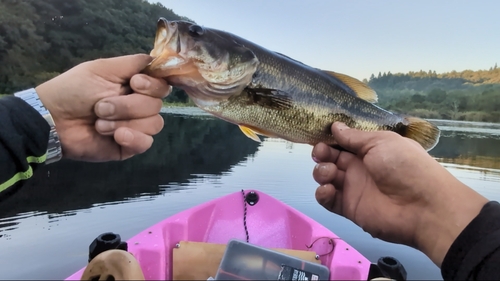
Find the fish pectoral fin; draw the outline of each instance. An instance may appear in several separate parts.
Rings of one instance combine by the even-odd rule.
[[[292,99],[285,93],[281,91],[273,89],[261,88],[247,88],[247,93],[251,96],[251,100],[256,104],[265,107],[275,109],[290,109],[293,105]]]
[[[279,137],[271,133],[261,129],[255,128],[251,126],[245,125],[239,125],[239,127],[244,134],[248,137],[258,142],[261,142],[260,138],[257,136],[260,135],[272,138],[276,138]]]
[[[361,81],[357,79],[344,74],[338,73],[331,71],[321,70],[324,72],[340,80],[353,90],[356,94],[356,96],[371,103],[375,103],[378,101],[378,97],[376,91]]]
[[[239,125],[240,130],[249,138],[255,141],[260,143],[261,141],[261,140],[257,134],[251,129],[242,125]]]

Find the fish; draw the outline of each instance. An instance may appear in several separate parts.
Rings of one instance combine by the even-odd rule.
[[[376,105],[378,98],[376,91],[358,79],[342,73],[313,67],[280,53],[268,49],[232,33],[183,20],[169,21],[164,18],[158,18],[154,43],[150,54],[153,58],[150,64],[143,69],[142,73],[166,80],[170,85],[184,90],[196,106],[218,118],[237,125],[246,136],[255,141],[262,142],[261,137],[279,138],[295,143],[303,143],[313,145],[322,142],[332,146],[338,145],[331,132],[331,125],[339,120],[351,128],[366,131],[391,131],[415,141],[428,151],[435,147],[439,140],[440,130],[436,125],[422,118],[388,111]]]

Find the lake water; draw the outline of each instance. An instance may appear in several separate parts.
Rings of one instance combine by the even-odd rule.
[[[390,255],[398,258],[407,269],[409,279],[441,279],[440,271],[426,256],[411,248],[374,239],[348,220],[328,212],[316,203],[314,196],[317,185],[312,178],[312,170],[315,164],[310,157],[311,147],[268,138],[261,143],[254,142],[243,135],[236,126],[211,117],[193,108],[165,109],[165,128],[155,139],[154,145],[148,152],[123,162],[101,163],[94,164],[64,161],[45,167],[14,196],[0,205],[0,279],[63,279],[86,264],[89,244],[98,234],[108,231],[120,233],[125,239],[173,214],[211,199],[248,188],[261,190],[281,200],[323,224],[344,239],[374,263],[380,256]],[[457,122],[435,120],[443,130],[440,142],[430,153],[452,173],[465,183],[492,200],[500,200],[500,124]]]

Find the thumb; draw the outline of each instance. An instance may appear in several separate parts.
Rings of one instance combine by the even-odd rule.
[[[373,132],[368,132],[362,131],[355,129],[350,128],[343,123],[339,122],[335,122],[332,126],[331,130],[334,138],[338,145],[347,150],[355,154],[362,156],[367,153],[369,149],[372,142],[378,135]]]
[[[119,79],[116,82],[122,83],[131,79],[131,77],[137,74],[147,66],[153,59],[150,55],[144,54],[134,54],[132,55],[128,55],[109,58],[99,59],[92,61],[91,64],[92,70],[97,73],[101,74],[101,76],[107,76],[111,79],[112,78]]]

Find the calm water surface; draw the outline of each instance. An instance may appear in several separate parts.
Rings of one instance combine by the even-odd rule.
[[[169,109],[165,115],[165,128],[156,138],[152,149],[146,153],[124,162],[94,164],[64,161],[46,167],[13,197],[0,205],[0,279],[63,279],[86,264],[88,244],[100,233],[108,231],[118,232],[125,239],[173,214],[211,199],[247,188],[257,189],[276,197],[328,227],[372,261],[384,255],[396,256],[405,266],[410,279],[441,279],[440,271],[426,256],[411,248],[384,242],[373,238],[349,221],[326,211],[315,202],[314,193],[317,186],[311,175],[315,163],[310,158],[311,146],[292,144],[284,141],[267,139],[260,144],[245,137],[236,126],[210,117],[192,109]],[[439,145],[431,151],[432,155],[460,180],[492,200],[500,200],[500,124],[457,122],[435,120],[443,130]]]

